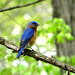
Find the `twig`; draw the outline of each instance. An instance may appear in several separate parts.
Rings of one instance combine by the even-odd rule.
[[[70,75],[70,72],[68,71],[67,75]]]
[[[20,3],[20,0],[19,0],[18,5],[19,7]]]
[[[16,24],[20,25],[22,24],[20,24],[12,17],[8,14],[7,13],[3,13],[6,15],[16,23]]]
[[[36,62],[36,66],[34,71],[35,72],[30,75],[36,75],[38,66],[38,62]]]
[[[37,0],[39,1],[35,1],[35,2],[23,5],[20,5],[13,7],[1,10],[0,11],[1,12],[7,11],[20,8],[29,6],[43,1],[45,0]]]
[[[42,55],[42,54],[35,51],[27,50],[23,51],[26,53],[21,53],[27,55],[34,58],[34,59],[42,61],[46,63],[48,63],[58,67],[62,69],[70,72],[75,73],[75,67],[69,65],[61,62],[55,58],[53,57],[48,57],[44,55]],[[10,49],[13,49],[15,53],[18,53],[18,50],[19,46],[17,46],[14,44],[6,40],[2,37],[0,37],[0,44],[5,46]]]

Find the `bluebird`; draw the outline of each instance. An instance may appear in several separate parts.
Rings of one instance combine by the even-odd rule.
[[[29,23],[23,34],[21,38],[20,45],[19,52],[17,56],[17,58],[19,58],[21,54],[25,47],[26,48],[30,47],[35,43],[37,36],[37,26],[39,26],[39,24],[35,21],[33,21]]]

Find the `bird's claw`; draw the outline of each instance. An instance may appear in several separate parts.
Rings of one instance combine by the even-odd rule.
[[[32,49],[31,47],[31,51],[35,51]]]

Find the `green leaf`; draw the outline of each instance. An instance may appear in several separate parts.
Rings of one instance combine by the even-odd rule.
[[[65,27],[67,32],[71,32],[71,28],[67,25]]]
[[[45,23],[49,24],[52,23],[52,20],[49,20]]]
[[[12,75],[11,69],[8,69],[7,68],[3,69],[0,73],[0,75]]]
[[[47,65],[49,66],[45,66],[45,69],[48,74],[50,73],[51,70],[52,72],[53,66],[51,65]]]
[[[0,0],[0,7],[3,7],[3,4]]]
[[[72,56],[71,58],[72,60],[71,61],[73,66],[75,66],[75,56]]]
[[[57,35],[57,39],[58,43],[64,43],[65,42],[64,37],[65,37],[64,33],[60,32],[62,33],[60,33]]]
[[[67,40],[71,41],[75,38],[70,34],[72,33],[67,33],[66,36]]]

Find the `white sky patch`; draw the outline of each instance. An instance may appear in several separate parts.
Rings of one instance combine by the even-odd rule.
[[[40,53],[42,53],[46,51],[47,50],[43,47],[40,48]]]
[[[28,63],[25,61],[21,61],[21,64],[27,67],[28,67]]]
[[[18,60],[14,60],[12,63],[15,68],[19,63],[19,61]]]
[[[52,52],[47,52],[43,55],[45,55],[49,57],[57,55],[56,54],[56,52],[54,52],[50,51]]]
[[[37,49],[37,48],[34,44],[31,48],[35,50]]]
[[[42,62],[40,61],[38,61],[38,67],[42,67]]]
[[[29,14],[25,14],[24,17],[25,21],[26,20],[32,19],[31,18]]]
[[[36,41],[37,45],[44,45],[46,42],[46,38],[42,37],[38,37]]]
[[[18,64],[21,64],[27,67],[28,67],[28,63],[25,61],[14,60],[12,63],[15,68]]]
[[[12,34],[15,35],[19,34],[19,33],[21,29],[19,25],[15,25],[17,26],[13,29]]]
[[[7,55],[3,58],[6,58],[10,55]]]
[[[47,34],[48,38],[51,38],[52,37],[52,33],[48,33],[50,34]]]
[[[47,75],[46,71],[43,70],[41,73],[41,75]]]

